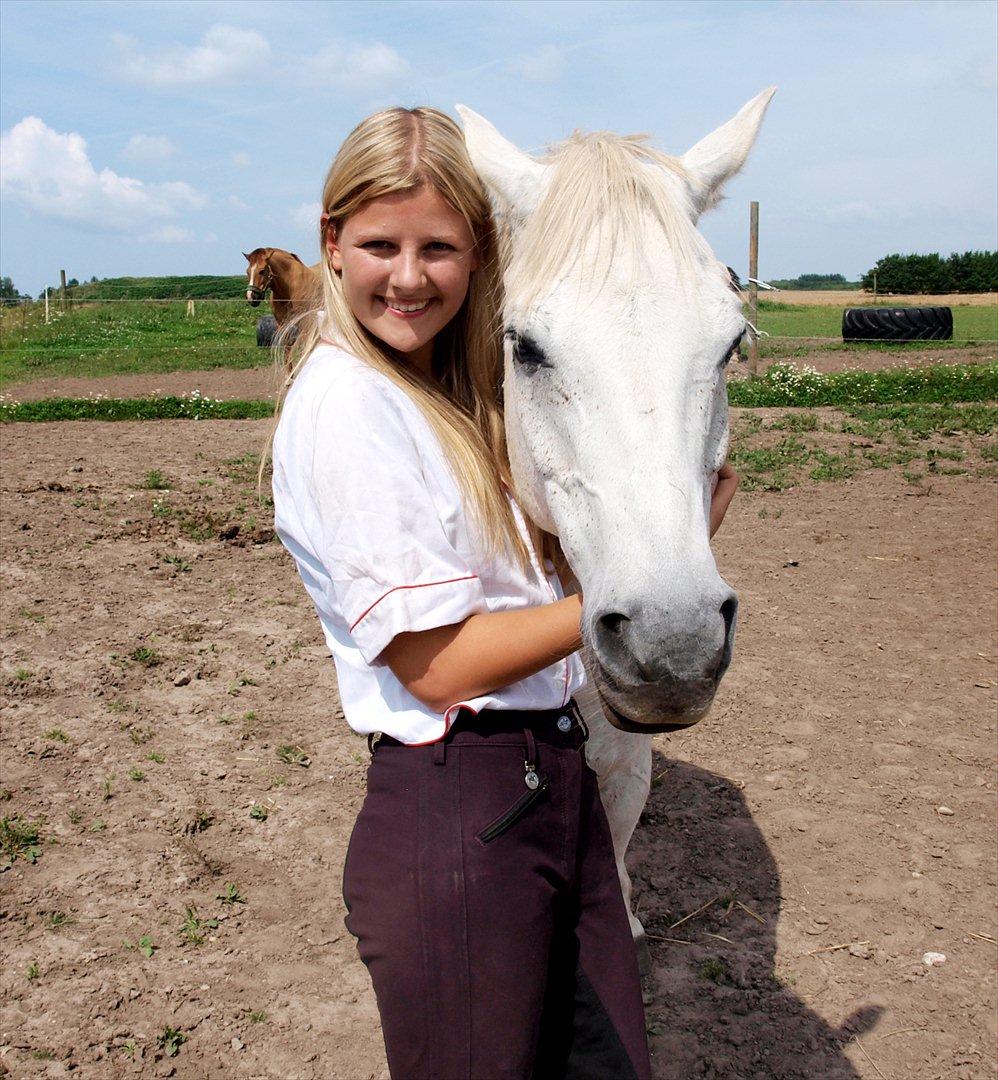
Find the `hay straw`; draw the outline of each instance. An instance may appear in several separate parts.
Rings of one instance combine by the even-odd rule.
[[[853,1040],[878,1074],[883,1080],[889,1080],[880,1069],[870,1056],[859,1040],[858,1036],[854,1034]]]
[[[679,926],[705,911],[713,905],[721,896],[717,896],[691,913],[674,923],[670,925],[667,929],[671,930]]]
[[[863,941],[852,941],[823,947],[812,950],[804,955],[810,956],[845,949],[853,946],[870,945],[870,940]]]

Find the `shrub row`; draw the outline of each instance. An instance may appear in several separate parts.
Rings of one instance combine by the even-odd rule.
[[[856,370],[822,374],[811,368],[776,363],[757,379],[739,379],[728,383],[729,403],[741,407],[796,406],[804,407],[907,402],[938,403],[987,401],[998,399],[998,365],[941,365],[918,368],[899,368],[873,372]],[[0,422],[21,422],[67,420],[258,419],[273,416],[274,404],[267,400],[227,401],[202,396],[197,390],[187,396],[128,399],[114,399],[98,395],[86,398],[50,398],[20,403],[0,397]]]
[[[37,422],[67,420],[102,420],[106,421],[184,419],[258,419],[273,416],[274,403],[266,400],[222,400],[203,396],[196,390],[189,395],[181,397],[168,396],[151,398],[118,399],[97,395],[85,398],[50,398],[21,402],[0,399],[0,422]]]
[[[823,374],[808,366],[798,368],[794,365],[774,364],[760,378],[731,381],[728,387],[729,404],[743,407],[798,406],[808,407],[880,403],[924,402],[933,403],[986,401],[998,398],[998,364],[964,365],[939,365],[916,368],[905,367],[875,371],[852,370]]]

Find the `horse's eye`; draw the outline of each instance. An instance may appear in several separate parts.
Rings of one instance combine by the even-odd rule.
[[[514,330],[507,330],[504,336],[512,345],[514,360],[528,371],[534,371],[541,367],[551,367],[539,346],[529,337]]]
[[[726,351],[721,363],[722,368],[728,364],[732,356],[738,348],[744,333],[743,329],[734,339]]]

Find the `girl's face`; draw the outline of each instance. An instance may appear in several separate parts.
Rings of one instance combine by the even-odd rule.
[[[457,314],[468,292],[470,275],[477,267],[473,236],[463,217],[431,186],[425,185],[415,190],[371,199],[344,221],[337,236],[331,228],[327,233],[327,252],[333,270],[340,274],[347,303],[360,323],[383,343],[402,354],[428,377],[432,372],[433,339]]]

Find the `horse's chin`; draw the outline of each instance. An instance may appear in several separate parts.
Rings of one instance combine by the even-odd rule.
[[[255,299],[247,297],[247,301],[250,306],[255,308],[259,306],[261,301],[259,299]]]
[[[612,725],[625,732],[649,734],[678,731],[694,726],[707,715],[713,700],[716,683],[698,683],[691,687],[641,687],[629,692],[617,689],[597,664],[591,673],[606,717]]]

